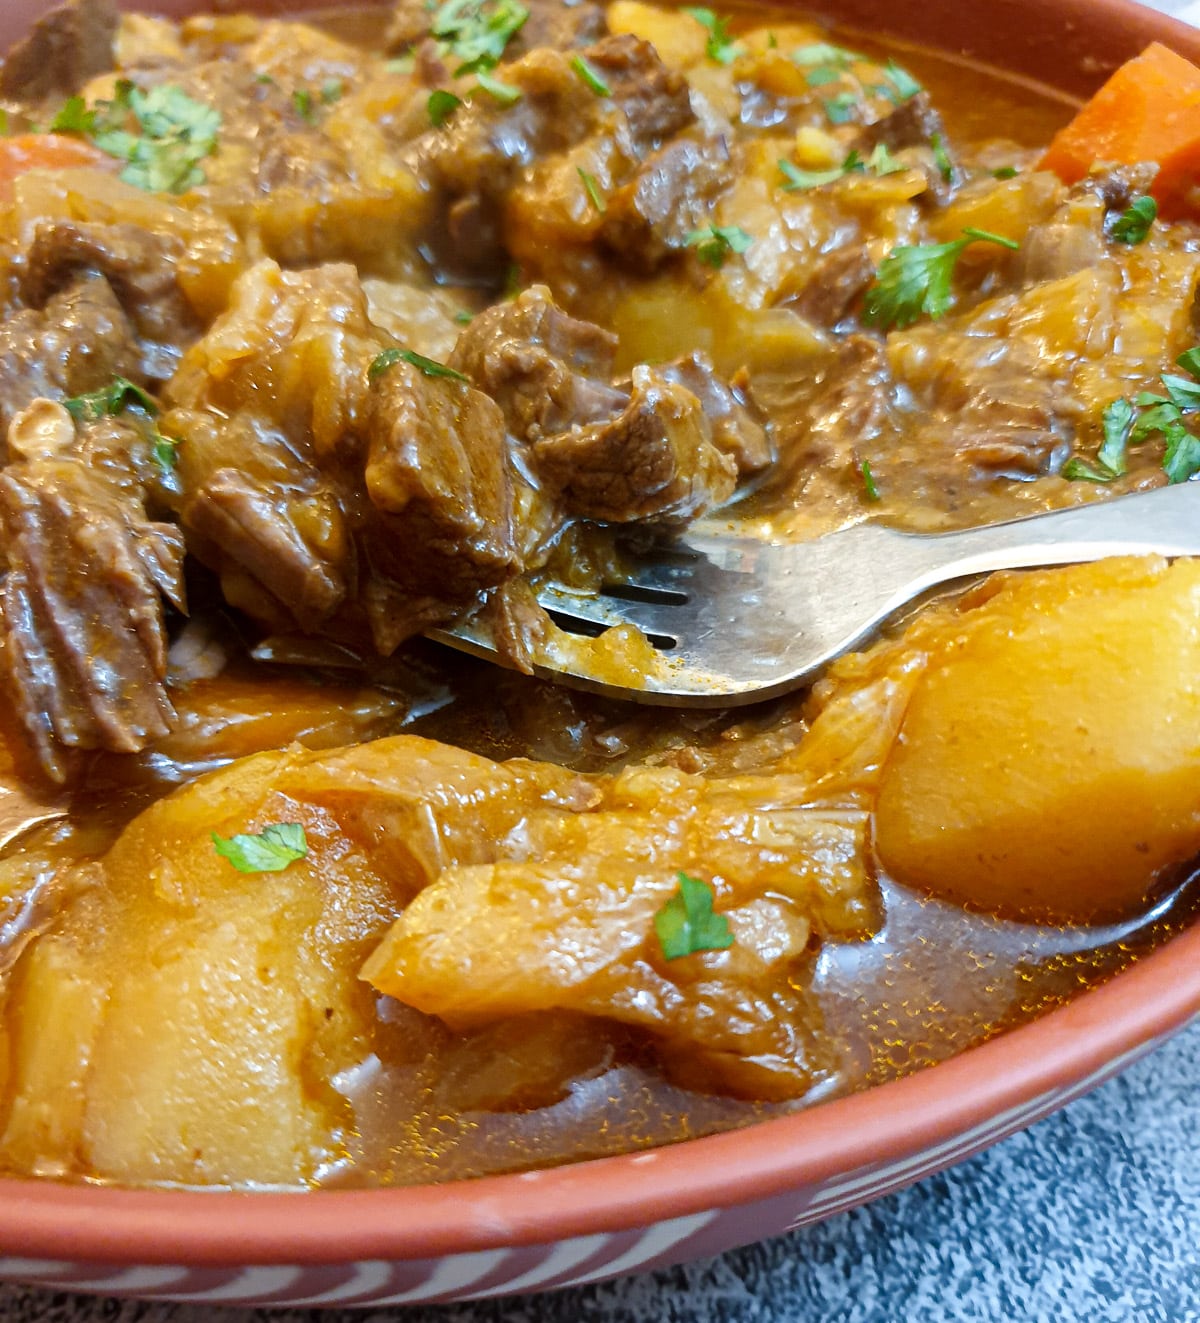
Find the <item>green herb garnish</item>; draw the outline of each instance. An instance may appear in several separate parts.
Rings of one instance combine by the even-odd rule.
[[[908,168],[905,163],[894,156],[883,142],[876,144],[865,164],[868,170],[878,176],[882,176],[904,170]]]
[[[944,181],[948,183],[952,181],[954,176],[954,166],[940,133],[935,132],[931,135],[930,143],[935,163]]]
[[[164,83],[145,92],[125,79],[117,83],[113,100],[98,102],[84,131],[101,150],[127,163],[120,176],[123,181],[148,191],[182,193],[203,183],[206,176],[198,164],[215,150],[221,119],[218,111],[191,98],[180,87]]]
[[[503,105],[512,105],[519,101],[523,95],[520,88],[493,78],[485,70],[479,70],[476,75],[478,85]]]
[[[860,104],[858,96],[852,92],[845,92],[823,101],[823,108],[830,123],[836,125],[846,124],[853,120]]]
[[[886,89],[880,89],[891,99],[897,99],[902,102],[911,98],[923,90],[922,85],[913,78],[910,74],[893,60],[889,59],[883,69],[895,93],[894,97],[890,96]]]
[[[599,189],[595,177],[581,167],[577,167],[577,171],[592,205],[598,213],[603,215],[606,211],[606,201]]]
[[[837,180],[852,172],[864,172],[865,164],[856,150],[851,150],[840,165],[824,171],[809,171],[800,169],[787,160],[780,160],[777,165],[787,181],[782,187],[784,191],[793,191],[819,187]]]
[[[665,959],[672,960],[701,952],[729,949],[734,940],[726,916],[713,913],[714,892],[712,886],[681,871],[677,875],[680,889],[654,914],[654,926]]]
[[[1157,204],[1151,196],[1141,196],[1134,200],[1128,208],[1112,224],[1109,230],[1109,237],[1115,241],[1133,245],[1141,243],[1147,236],[1157,214]]]
[[[806,71],[805,76],[806,81],[810,87],[819,87],[839,80],[842,76],[842,71],[830,65],[818,65]]]
[[[1103,441],[1097,456],[1098,461],[1112,476],[1123,476],[1127,470],[1127,447],[1131,428],[1134,418],[1134,407],[1127,399],[1120,397],[1107,405],[1102,415]]]
[[[214,832],[210,833],[215,851],[242,873],[280,872],[296,861],[306,857],[308,850],[304,827],[297,823],[279,823],[266,826],[261,833],[235,835],[227,839]]]
[[[908,327],[923,314],[935,319],[945,314],[951,304],[951,283],[954,270],[961,253],[971,242],[990,242],[1015,251],[1019,246],[1017,241],[986,231],[968,227],[963,229],[962,238],[944,243],[897,247],[885,258],[878,271],[874,283],[866,290],[864,321],[882,329]]]
[[[310,124],[315,123],[315,109],[312,94],[306,89],[301,88],[293,91],[291,99],[294,108],[301,118]]]
[[[823,65],[844,69],[853,63],[865,60],[864,56],[848,49],[825,43],[816,43],[797,48],[790,53],[790,60],[803,67],[819,66]]]
[[[128,379],[118,376],[106,387],[98,391],[68,398],[63,401],[64,406],[77,422],[91,422],[107,416],[116,416],[129,407],[137,407],[151,417],[158,415],[158,406],[152,397],[143,389]]]
[[[1182,423],[1171,423],[1163,430],[1166,444],[1162,465],[1169,484],[1178,484],[1189,480],[1200,472],[1200,439],[1187,430]]]
[[[529,10],[517,0],[447,0],[434,10],[430,26],[431,33],[441,44],[443,53],[450,55],[459,61],[455,76],[489,71],[499,63],[509,42],[529,18]]]
[[[859,465],[863,484],[865,499],[870,502],[877,502],[882,498],[872,472],[870,462],[865,460]]]
[[[998,180],[1005,180],[1013,178],[1017,176],[1019,172],[1015,166],[1010,165],[996,169],[992,171],[992,177]]]
[[[88,109],[86,102],[82,96],[72,96],[64,104],[48,126],[51,133],[70,133],[89,134],[95,126],[95,112]]]
[[[724,65],[730,65],[743,51],[728,34],[728,21],[718,16],[709,8],[685,7],[682,11],[691,17],[705,28],[709,33],[706,45],[706,55],[715,62]]]
[[[320,89],[320,97],[323,104],[332,105],[341,99],[344,94],[344,82],[339,79],[327,79]]]
[[[167,437],[156,431],[153,438],[151,454],[164,476],[169,476],[174,470],[176,466],[178,440]]]
[[[461,99],[453,93],[443,89],[438,89],[430,93],[427,102],[427,112],[430,120],[434,127],[441,127],[446,121],[463,103]]]
[[[455,369],[419,354],[409,349],[389,348],[377,355],[368,368],[368,380],[374,382],[390,368],[398,362],[403,361],[415,367],[425,375],[432,378],[445,378],[463,382],[470,381],[465,375]]]
[[[739,254],[746,252],[753,242],[752,236],[740,227],[711,225],[705,229],[695,230],[688,235],[685,247],[695,247],[697,256],[701,261],[715,269],[720,269],[731,252]]]
[[[599,97],[607,97],[611,95],[611,90],[609,86],[590,64],[580,56],[576,56],[571,61],[571,68],[590,89]]]

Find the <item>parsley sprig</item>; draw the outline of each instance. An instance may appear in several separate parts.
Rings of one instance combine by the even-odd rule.
[[[725,916],[713,912],[714,893],[711,885],[680,871],[677,875],[680,889],[654,914],[654,925],[665,960],[673,960],[700,952],[723,950],[732,946],[734,939]]]
[[[1157,215],[1157,204],[1152,197],[1144,195],[1135,199],[1130,205],[1109,227],[1109,237],[1115,241],[1133,245],[1139,244],[1145,240]]]
[[[710,60],[722,65],[729,65],[743,53],[743,48],[730,37],[728,31],[728,20],[717,16],[712,9],[700,7],[686,7],[682,10],[707,30],[706,54]]]
[[[377,355],[368,368],[368,380],[373,383],[397,363],[403,361],[418,369],[424,375],[431,378],[444,378],[466,383],[470,380],[459,371],[420,354],[410,349],[388,348]]]
[[[260,833],[237,834],[227,839],[214,832],[210,833],[215,851],[242,873],[280,872],[296,861],[306,857],[308,848],[304,827],[297,823],[277,823],[266,826]]]
[[[965,227],[961,238],[944,243],[896,247],[881,263],[874,282],[866,291],[864,321],[881,329],[908,327],[924,314],[935,319],[944,315],[950,306],[952,277],[959,258],[966,247],[973,242],[989,242],[1015,251],[1019,246],[1017,241],[988,231]]]
[[[719,226],[714,224],[706,228],[692,231],[686,239],[686,247],[694,247],[699,260],[715,269],[720,269],[730,253],[742,254],[748,250],[753,241],[752,236],[739,226]]]
[[[454,71],[455,76],[488,72],[499,63],[509,42],[523,26],[529,17],[529,9],[517,0],[447,0],[434,11],[430,24],[430,33],[439,40],[443,56],[450,55],[459,62]]]
[[[882,176],[906,169],[905,163],[894,156],[884,144],[880,142],[865,160],[856,149],[852,149],[840,165],[823,171],[813,171],[803,170],[787,160],[780,160],[777,165],[786,182],[780,186],[783,191],[807,190],[829,184],[852,174],[871,174]]]
[[[602,215],[606,213],[607,207],[605,198],[594,175],[585,170],[581,167],[577,167],[577,171],[589,199],[596,212]]]
[[[1185,482],[1200,473],[1200,438],[1187,427],[1186,418],[1200,413],[1200,359],[1200,346],[1178,356],[1175,363],[1189,373],[1192,379],[1172,373],[1162,373],[1161,379],[1165,394],[1141,391],[1133,401],[1121,396],[1107,404],[1102,416],[1103,440],[1094,463],[1081,456],[1073,456],[1063,465],[1062,474],[1066,479],[1108,483],[1127,473],[1127,447],[1141,444],[1155,433],[1161,434],[1164,442],[1162,466],[1170,485]]]
[[[119,80],[111,100],[100,100],[90,110],[81,96],[69,98],[50,124],[51,131],[77,133],[87,137],[102,151],[127,163],[119,176],[128,183],[147,191],[183,193],[204,183],[206,175],[199,164],[215,150],[222,119],[217,110],[193,99],[178,86],[164,83],[145,91],[127,80]]]
[[[126,378],[117,376],[105,387],[97,391],[63,399],[63,405],[77,422],[86,423],[93,422],[105,417],[115,417],[132,408],[144,415],[144,421],[140,429],[150,443],[152,456],[166,477],[175,468],[177,440],[163,435],[154,423],[159,411],[157,403],[145,390]]]

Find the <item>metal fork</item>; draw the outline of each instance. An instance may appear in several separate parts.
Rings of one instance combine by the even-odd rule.
[[[637,686],[613,682],[569,666],[536,665],[537,673],[571,686],[649,704],[685,707],[734,706],[765,699],[801,686],[830,661],[852,648],[906,604],[938,585],[999,570],[1083,562],[1121,554],[1200,555],[1200,484],[1188,483],[945,535],[913,535],[868,522],[802,543],[777,544],[724,532],[715,520],[700,521],[637,567],[627,580],[587,595],[551,584],[538,592],[539,599],[559,625],[572,632],[596,634],[604,627],[635,624],[658,649],[662,664],[650,669]],[[430,635],[459,649],[497,660],[489,635],[468,620]]]

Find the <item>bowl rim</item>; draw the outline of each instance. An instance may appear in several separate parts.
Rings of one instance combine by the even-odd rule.
[[[483,1250],[554,1243],[577,1236],[634,1229],[693,1214],[750,1205],[928,1151],[1010,1111],[1047,1099],[1039,1115],[1057,1105],[1052,1094],[1079,1086],[1200,1017],[1200,922],[1069,1003],[945,1061],[902,1078],[747,1127],[652,1149],[543,1169],[431,1185],[331,1190],[136,1189],[28,1178],[0,1178],[0,1254],[36,1260],[155,1265],[323,1265],[378,1260],[430,1259]],[[1200,59],[1200,31],[1127,0],[1035,0],[990,0],[998,12],[1055,16],[1072,32],[1080,26],[1130,43],[1158,39]],[[844,24],[847,10],[890,7],[880,0],[855,0],[834,17]],[[194,0],[150,0],[159,11],[197,6]],[[1020,70],[1022,32],[1007,68]],[[830,9],[819,0],[808,11]]]

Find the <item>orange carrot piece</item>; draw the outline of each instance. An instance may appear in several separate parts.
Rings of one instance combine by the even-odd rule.
[[[1039,164],[1069,183],[1077,182],[1099,163],[1133,164],[1156,160],[1161,169],[1151,190],[1164,216],[1200,215],[1200,69],[1162,44],[1154,43],[1119,68],[1054,139]]]
[[[11,197],[14,180],[22,174],[33,169],[61,169],[102,165],[116,165],[114,159],[81,139],[52,133],[48,134],[23,134],[0,139],[0,202]]]

